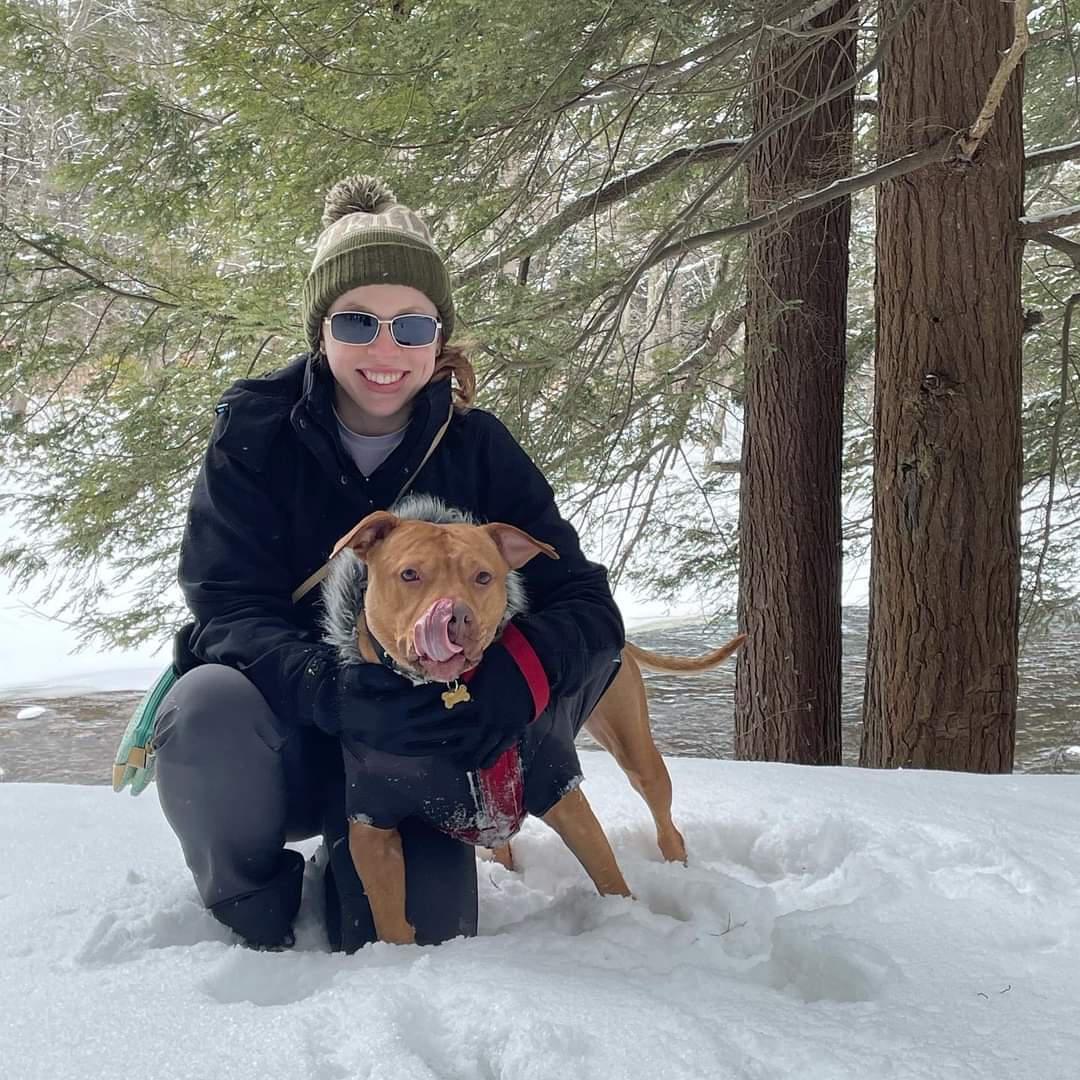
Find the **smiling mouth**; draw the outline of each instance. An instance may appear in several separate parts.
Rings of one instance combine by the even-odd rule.
[[[379,371],[364,369],[359,369],[361,375],[368,381],[376,385],[385,386],[393,385],[399,382],[405,378],[406,372],[402,371]]]

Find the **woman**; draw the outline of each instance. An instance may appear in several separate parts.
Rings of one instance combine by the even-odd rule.
[[[516,661],[498,643],[490,648],[469,686],[472,702],[447,714],[439,685],[417,687],[378,665],[340,667],[333,649],[321,640],[318,589],[293,602],[294,590],[322,566],[337,539],[371,511],[390,507],[405,490],[433,495],[484,520],[512,523],[559,550],[560,560],[534,560],[524,569],[530,612],[514,620],[547,675],[551,714],[570,712],[576,730],[611,680],[624,638],[603,567],[584,560],[575,531],[559,516],[550,487],[500,421],[470,406],[476,380],[462,352],[448,344],[456,321],[449,276],[422,220],[373,177],[343,179],[328,195],[321,234],[302,297],[309,351],[267,377],[241,380],[226,392],[192,497],[181,550],[179,580],[194,620],[177,635],[175,663],[182,676],[158,710],[155,740],[158,795],[207,908],[253,947],[288,947],[300,899],[304,859],[285,842],[322,834],[327,842],[326,919],[331,946],[350,951],[375,938],[370,913],[347,852],[342,743],[413,755],[448,755],[468,768],[490,760],[521,736],[534,717],[534,697]],[[476,860],[471,848],[414,820],[402,825],[410,916],[421,944],[476,932]]]

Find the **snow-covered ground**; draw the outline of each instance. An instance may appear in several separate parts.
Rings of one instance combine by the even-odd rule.
[[[135,800],[102,787],[0,784],[0,1074],[13,1080],[114,1077],[262,1080],[354,1078],[551,1080],[720,1078],[1064,1080],[1080,1073],[1080,788],[1075,777],[887,772],[673,759],[677,814],[691,850],[689,867],[660,863],[645,809],[606,755],[586,753],[586,790],[607,830],[637,900],[597,897],[568,851],[541,823],[530,820],[517,843],[518,873],[480,862],[481,935],[435,947],[370,946],[350,957],[328,953],[319,918],[320,885],[310,864],[294,951],[274,955],[247,951],[202,909],[153,791]]]

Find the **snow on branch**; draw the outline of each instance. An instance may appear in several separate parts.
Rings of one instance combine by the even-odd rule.
[[[1035,150],[1025,155],[1024,164],[1025,170],[1036,168],[1042,166],[1080,158],[1080,141],[1071,143]]]
[[[1075,204],[1071,206],[1056,209],[1040,214],[1026,216],[1019,219],[1020,229],[1020,235],[1025,239],[1038,238],[1040,234],[1047,233],[1056,229],[1080,224],[1080,204]]]

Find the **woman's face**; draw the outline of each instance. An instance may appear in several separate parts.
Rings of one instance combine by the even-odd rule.
[[[420,347],[401,347],[393,340],[390,325],[381,325],[374,341],[366,345],[347,344],[335,340],[324,322],[322,329],[323,348],[336,383],[335,404],[339,415],[348,428],[360,434],[375,435],[396,431],[407,423],[412,399],[430,380],[441,345],[441,330],[431,345]],[[438,316],[437,309],[424,293],[410,286],[380,284],[359,286],[338,297],[327,312],[327,318],[339,311],[365,311],[383,319],[414,313]]]

